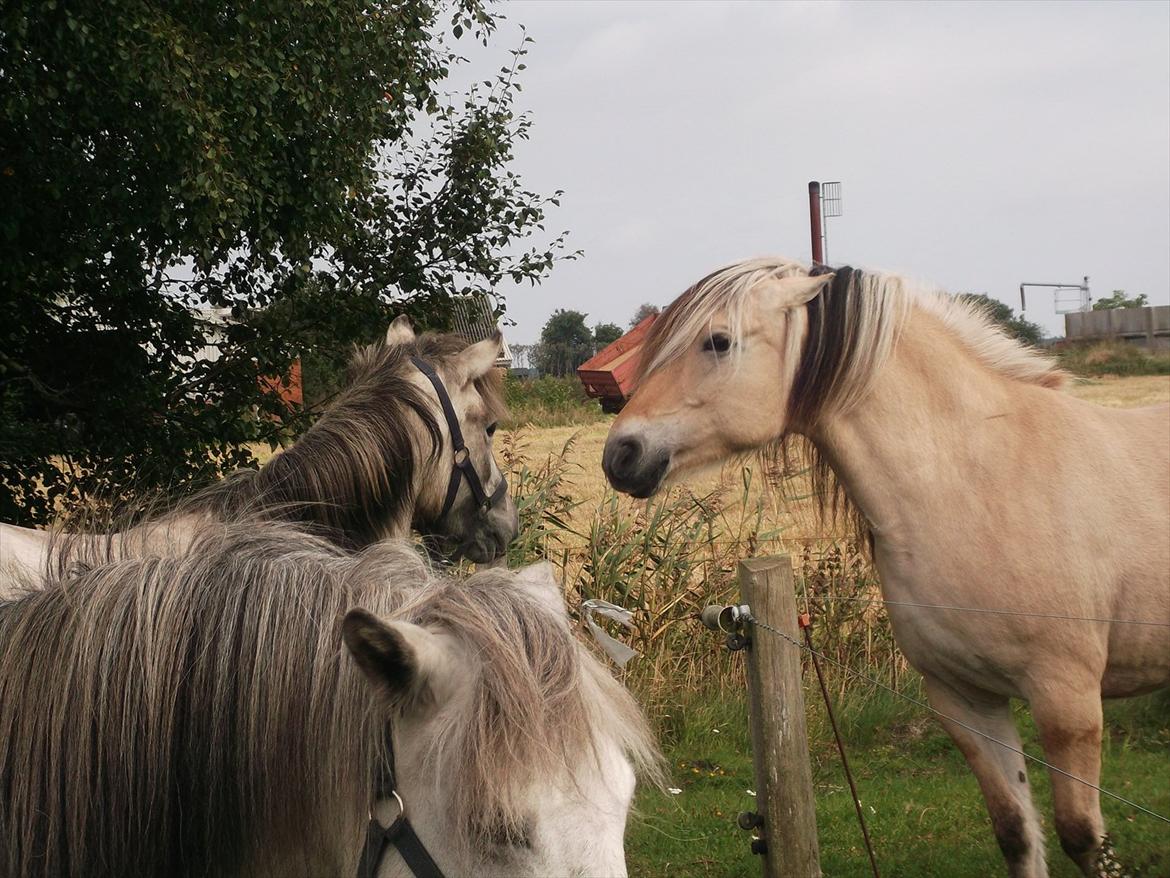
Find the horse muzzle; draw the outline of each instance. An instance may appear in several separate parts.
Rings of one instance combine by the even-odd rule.
[[[640,499],[648,498],[659,489],[669,468],[671,456],[669,451],[664,449],[649,449],[642,440],[634,436],[611,436],[606,443],[603,456],[603,469],[610,484],[618,491]]]
[[[466,537],[458,549],[458,554],[477,564],[484,564],[495,560],[505,555],[510,544],[518,534],[518,510],[509,496],[506,501],[483,516],[468,530]]]

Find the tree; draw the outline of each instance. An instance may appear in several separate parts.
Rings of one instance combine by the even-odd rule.
[[[652,314],[656,315],[660,313],[661,309],[657,306],[649,303],[644,303],[638,307],[628,326],[632,329],[639,323],[648,316]]]
[[[1010,336],[1028,344],[1037,345],[1042,337],[1042,330],[1040,326],[1016,315],[1010,306],[985,294],[967,293],[960,296],[977,305],[991,320],[997,324]]]
[[[589,330],[585,322],[586,314],[577,311],[556,309],[542,328],[539,346],[534,358],[540,372],[558,376],[571,375],[579,365],[592,356],[594,343],[593,333]]]
[[[618,325],[611,323],[601,323],[596,325],[593,332],[595,352],[600,350],[620,338],[625,333]]]
[[[1123,289],[1112,290],[1112,294],[1093,303],[1092,308],[1095,311],[1110,310],[1124,308],[1136,308],[1145,307],[1148,303],[1148,298],[1146,294],[1140,294],[1132,298],[1127,298]]]
[[[563,252],[563,236],[535,245],[525,241],[542,227],[550,199],[529,192],[510,168],[513,143],[528,136],[530,121],[511,108],[525,45],[495,79],[452,99],[443,98],[445,79],[458,60],[451,39],[488,40],[495,22],[478,0],[401,0],[392,4],[340,0],[315,5],[263,0],[240,4],[13,0],[0,11],[0,472],[0,520],[41,523],[69,509],[136,489],[178,488],[254,462],[247,443],[281,441],[304,427],[307,417],[259,389],[263,377],[286,374],[295,355],[341,357],[352,342],[377,337],[393,314],[405,311],[423,326],[445,327],[453,293],[491,292],[501,280],[539,282]]]

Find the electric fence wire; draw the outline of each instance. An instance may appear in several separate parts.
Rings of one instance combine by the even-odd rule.
[[[908,702],[926,710],[948,721],[1052,771],[1091,788],[1104,795],[1127,805],[1142,813],[1169,824],[1169,818],[1120,795],[1057,767],[1039,757],[1035,756],[936,709],[926,702],[905,694],[814,649],[759,619],[749,612],[741,618],[758,628],[763,629],[837,667],[846,673],[880,688]]]
[[[987,608],[977,608],[954,605],[944,605],[895,600],[849,596],[819,595],[812,594],[808,596],[808,601],[840,601],[941,610],[967,612],[971,613],[1038,618],[1093,623],[1128,624],[1170,628],[1170,622],[1102,617],[1085,617],[1061,614]]]

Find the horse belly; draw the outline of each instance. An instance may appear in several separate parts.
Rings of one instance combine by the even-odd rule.
[[[1123,697],[1140,694],[1170,685],[1170,562],[1159,558],[1154,565],[1144,565],[1150,575],[1130,577],[1118,591],[1119,596],[1113,612],[1117,622],[1112,623],[1109,641],[1108,663],[1102,681],[1102,696],[1107,697]],[[1135,624],[1138,622],[1152,622],[1156,624]]]

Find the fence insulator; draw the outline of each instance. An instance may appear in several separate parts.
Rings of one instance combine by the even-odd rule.
[[[739,828],[745,831],[750,831],[763,826],[764,822],[763,818],[759,813],[748,811],[738,813],[737,820],[737,824]]]
[[[702,624],[710,630],[732,633],[742,627],[744,619],[750,615],[750,608],[746,605],[732,605],[728,606],[710,605],[701,610],[700,617]]]

